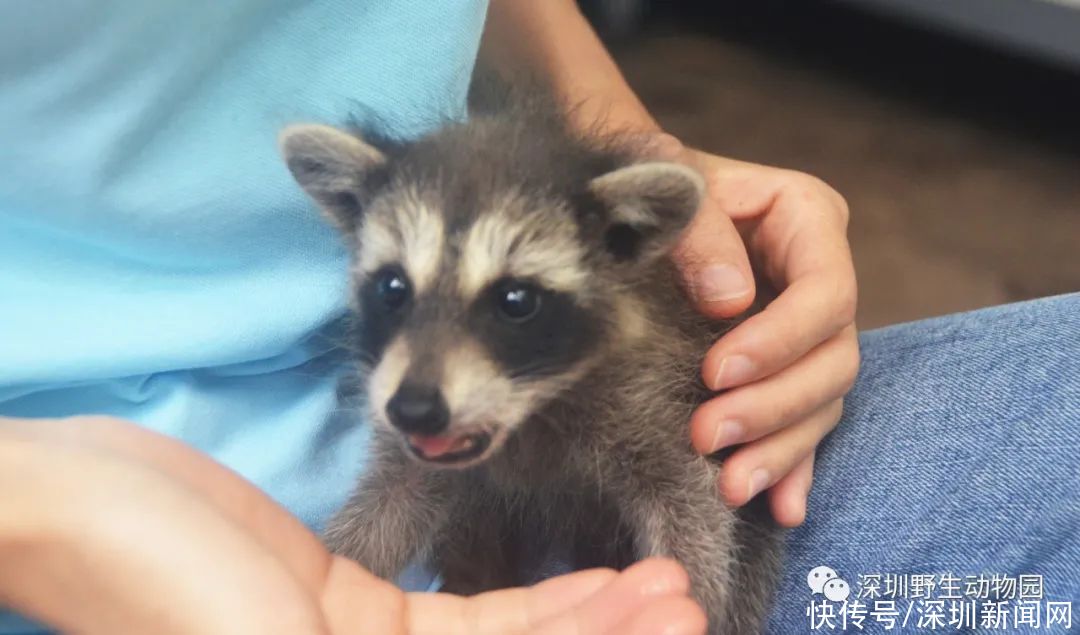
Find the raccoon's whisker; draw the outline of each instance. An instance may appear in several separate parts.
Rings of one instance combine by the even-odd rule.
[[[511,379],[534,378],[540,378],[559,375],[562,370],[549,364],[538,363],[514,368],[507,376]]]

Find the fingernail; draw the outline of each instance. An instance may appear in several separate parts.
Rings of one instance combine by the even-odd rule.
[[[796,515],[799,520],[797,524],[800,524],[805,521],[808,511],[805,499],[799,501],[795,510],[796,511]]]
[[[727,264],[709,265],[697,272],[693,292],[696,300],[708,302],[718,302],[740,298],[750,292],[750,286],[746,278],[738,268]]]
[[[723,448],[733,444],[742,438],[743,428],[739,422],[727,420],[719,423],[715,429],[710,452],[715,452]]]
[[[712,386],[715,391],[744,383],[752,377],[755,371],[755,365],[748,357],[741,355],[733,355],[722,359],[717,369]]]
[[[764,468],[758,468],[751,472],[748,489],[748,500],[753,498],[768,486],[770,478],[768,470]]]

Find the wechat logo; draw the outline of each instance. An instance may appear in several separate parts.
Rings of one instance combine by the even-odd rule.
[[[807,581],[813,595],[823,594],[826,599],[835,602],[843,602],[850,596],[850,585],[840,577],[834,569],[826,566],[819,566],[812,569],[807,576]]]

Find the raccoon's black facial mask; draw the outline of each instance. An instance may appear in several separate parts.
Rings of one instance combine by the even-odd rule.
[[[371,276],[365,279],[358,290],[358,303],[363,309],[357,334],[362,353],[367,359],[376,360],[381,356],[385,347],[393,335],[398,332],[414,301],[412,284],[401,266],[396,264],[384,267]]]
[[[580,305],[571,294],[548,289],[530,280],[502,278],[484,290],[465,308],[463,323],[466,332],[480,342],[505,375],[515,379],[550,376],[566,371],[588,355],[597,344],[602,316]],[[362,352],[368,359],[378,359],[391,338],[404,330],[431,330],[425,317],[419,316],[412,325],[408,324],[413,303],[439,303],[439,297],[414,297],[411,282],[399,264],[384,267],[364,281],[359,291],[360,321],[359,335]],[[425,341],[433,339],[428,333],[404,333],[411,341]],[[429,342],[428,346],[439,347],[439,342]],[[422,307],[431,314],[431,307]]]
[[[504,277],[478,296],[469,311],[468,321],[472,332],[484,335],[481,340],[493,358],[511,379],[548,376],[564,372],[589,354],[597,342],[600,318],[578,304],[572,295],[544,288],[530,281]]]

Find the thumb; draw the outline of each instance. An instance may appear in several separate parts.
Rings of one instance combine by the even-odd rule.
[[[755,297],[754,279],[745,245],[732,220],[720,207],[714,192],[710,191],[704,198],[694,218],[683,234],[672,255],[673,261],[681,272],[684,285],[697,309],[708,317],[719,318],[735,316],[749,308]],[[715,187],[715,179],[712,174],[723,160],[685,146],[675,136],[665,133],[650,135],[643,143],[653,157],[684,163],[704,174],[710,190]]]
[[[684,233],[673,254],[673,260],[681,272],[686,289],[698,310],[711,317],[730,317],[745,311],[753,302],[755,289],[748,256],[742,239],[730,218],[719,209],[712,197],[706,197],[690,225]]]

